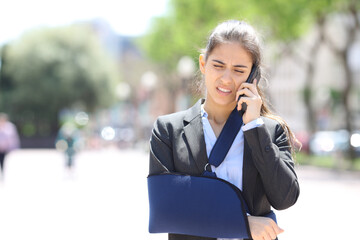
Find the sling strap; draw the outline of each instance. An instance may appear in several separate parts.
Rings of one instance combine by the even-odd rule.
[[[216,177],[215,173],[211,171],[209,164],[214,166],[218,167],[224,160],[243,123],[242,114],[239,114],[236,107],[231,113],[226,122],[210,153],[209,162],[206,166],[203,175],[206,176]]]

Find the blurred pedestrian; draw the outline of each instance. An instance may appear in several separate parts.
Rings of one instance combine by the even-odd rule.
[[[9,121],[8,115],[4,113],[0,113],[0,165],[2,177],[3,177],[4,173],[5,163],[5,158],[7,154],[11,151],[20,147],[20,143],[18,133],[16,128],[14,124]]]
[[[73,167],[74,163],[74,159],[75,155],[79,148],[79,132],[75,124],[71,123],[65,123],[60,129],[57,136],[56,141],[56,147],[58,150],[63,151],[66,157],[66,165],[67,169],[71,171]]]
[[[242,21],[231,20],[219,24],[211,34],[203,53],[199,57],[199,65],[206,89],[204,99],[200,99],[195,105],[188,110],[160,117],[155,122],[150,142],[150,176],[165,173],[176,173],[200,176],[207,172],[233,184],[241,190],[248,207],[248,224],[252,239],[257,240],[265,240],[275,239],[283,230],[272,219],[264,216],[270,213],[272,208],[285,209],[295,204],[299,195],[299,186],[294,167],[294,163],[292,155],[297,140],[284,120],[271,112],[263,91],[257,83],[265,77],[262,66],[262,53],[256,32],[250,25]],[[225,139],[220,136],[229,118],[233,123],[235,118],[239,130],[229,129],[235,134],[229,150],[220,165],[210,163],[211,151],[216,145],[218,139]],[[216,238],[183,235],[170,233],[168,239],[177,240],[191,239],[196,240],[216,240]],[[212,209],[208,209],[211,216]]]

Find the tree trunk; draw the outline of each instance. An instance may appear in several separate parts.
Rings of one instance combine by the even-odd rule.
[[[320,47],[323,42],[324,36],[324,24],[325,20],[323,16],[319,16],[316,24],[319,30],[318,38],[314,41],[314,45],[310,48],[310,59],[306,63],[306,70],[304,92],[304,102],[306,107],[307,115],[307,124],[310,135],[317,131],[316,116],[314,108],[312,103],[313,93],[313,86],[315,69],[315,65],[317,57]]]
[[[344,108],[345,114],[345,125],[346,129],[349,133],[350,137],[353,132],[353,119],[350,106],[349,97],[350,99],[351,90],[353,86],[353,77],[348,63],[347,50],[349,46],[347,46],[345,50],[341,52],[341,60],[345,74],[345,86],[343,90],[342,96],[342,100]],[[349,145],[348,156],[352,162],[356,157],[355,151],[354,147],[350,144]]]
[[[348,35],[348,39],[346,43],[346,47],[344,49],[341,53],[341,58],[345,74],[346,84],[343,91],[343,101],[345,110],[346,120],[346,128],[351,136],[354,130],[353,125],[353,117],[351,111],[349,99],[353,86],[354,80],[354,76],[351,71],[349,61],[348,55],[350,47],[355,43],[357,31],[360,29],[360,25],[356,6],[355,1],[352,1],[349,7],[349,12],[354,21],[354,25],[348,28],[349,33]],[[348,154],[353,164],[356,157],[355,149],[350,143]]]
[[[349,133],[349,138],[354,131],[353,124],[353,117],[351,111],[349,99],[350,99],[351,91],[353,87],[354,78],[349,65],[348,58],[348,54],[350,47],[354,44],[356,40],[356,35],[359,28],[360,30],[360,25],[358,17],[358,13],[357,11],[355,2],[351,2],[348,9],[348,13],[351,18],[352,16],[353,23],[348,26],[344,26],[347,31],[347,40],[344,48],[338,50],[328,37],[327,40],[328,45],[332,51],[334,51],[339,58],[344,71],[345,84],[344,88],[342,92],[342,103],[344,108],[345,116],[345,128]],[[349,148],[347,154],[353,165],[356,157],[355,151],[354,147],[350,143],[350,138],[349,141]]]

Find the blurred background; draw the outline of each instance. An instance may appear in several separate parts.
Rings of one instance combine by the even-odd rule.
[[[227,0],[180,0],[86,1],[82,0],[46,1],[3,0],[0,5],[0,109],[17,130],[18,144],[6,151],[3,171],[0,182],[0,226],[6,226],[1,239],[22,239],[30,236],[47,239],[67,227],[69,234],[58,238],[120,239],[127,233],[136,235],[138,239],[156,238],[146,233],[147,215],[146,186],[148,143],[153,123],[157,116],[189,108],[202,95],[197,58],[211,30],[221,21],[232,19],[246,20],[256,28],[262,37],[267,81],[261,82],[276,112],[286,120],[303,146],[297,154],[297,167],[309,200],[301,206],[312,207],[313,197],[320,189],[327,190],[321,197],[332,197],[330,184],[344,191],[342,198],[352,197],[353,201],[360,199],[360,2],[355,0],[319,0],[315,1],[297,0],[263,0],[249,1]],[[290,226],[292,233],[282,239],[298,239],[308,237],[309,232],[298,233]],[[295,222],[299,215],[284,214],[285,222]],[[302,214],[298,207],[292,213]],[[45,227],[34,231],[39,224]],[[124,228],[124,220],[130,227]],[[16,215],[22,216],[20,223]],[[27,231],[16,231],[24,227]],[[29,222],[34,224],[30,231]],[[27,199],[25,205],[20,199]],[[348,206],[351,213],[351,200]]]

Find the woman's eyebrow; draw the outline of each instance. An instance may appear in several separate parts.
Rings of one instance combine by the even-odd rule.
[[[219,60],[214,59],[211,61],[213,61],[220,64],[225,65],[225,63]],[[240,65],[234,65],[234,67],[245,68],[249,68],[247,66],[239,64]]]
[[[219,60],[214,59],[211,61],[213,61],[220,64],[225,65],[225,63]]]
[[[243,65],[234,65],[234,67],[247,68],[249,68],[247,66]]]

